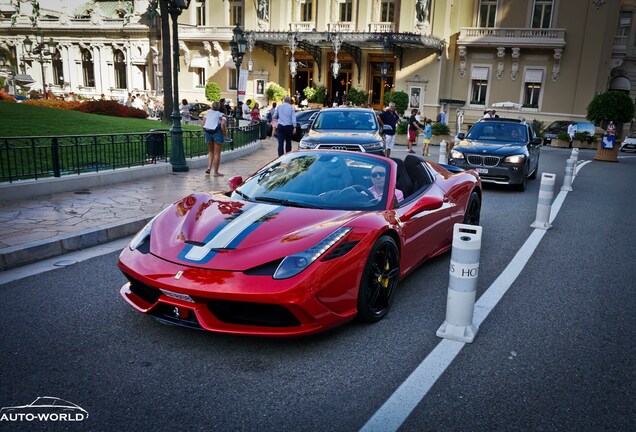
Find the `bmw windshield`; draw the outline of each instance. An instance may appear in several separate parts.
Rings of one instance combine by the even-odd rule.
[[[475,124],[470,130],[466,137],[467,139],[481,142],[485,141],[500,144],[518,145],[528,143],[527,128],[519,123],[500,123],[483,121]]]

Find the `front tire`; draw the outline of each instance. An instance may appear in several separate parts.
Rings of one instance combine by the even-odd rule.
[[[477,192],[473,191],[469,199],[463,221],[463,224],[479,226],[480,221],[481,200]]]
[[[393,301],[399,278],[399,253],[397,245],[391,237],[385,235],[380,237],[373,246],[370,252],[365,265],[358,295],[358,319],[364,322],[373,323],[381,320],[387,313]]]
[[[519,191],[525,191],[527,187],[528,179],[528,166],[526,166],[524,170],[522,180],[520,184],[515,185],[515,189]]]

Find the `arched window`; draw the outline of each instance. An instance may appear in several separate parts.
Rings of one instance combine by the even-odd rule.
[[[64,84],[63,67],[61,54],[60,50],[56,49],[52,55],[52,65],[54,84],[56,85],[63,86]]]
[[[115,87],[121,89],[126,89],[127,87],[126,61],[125,56],[121,50],[115,50],[114,53],[114,58],[115,80]]]
[[[93,62],[92,55],[89,49],[82,49],[82,65],[84,84],[87,87],[95,87],[94,63]]]

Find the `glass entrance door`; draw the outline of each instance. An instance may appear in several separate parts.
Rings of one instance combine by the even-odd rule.
[[[388,69],[387,75],[384,80],[382,76],[381,71],[382,62],[371,63],[371,73],[370,86],[369,90],[371,107],[375,109],[382,110],[384,109],[384,94],[390,92],[394,85],[394,74],[393,63],[387,63]]]

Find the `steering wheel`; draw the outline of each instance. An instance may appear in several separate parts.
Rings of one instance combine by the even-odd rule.
[[[376,201],[377,199],[373,194],[372,192],[360,185],[353,185],[349,187],[352,188],[356,191],[368,197],[370,201]]]

